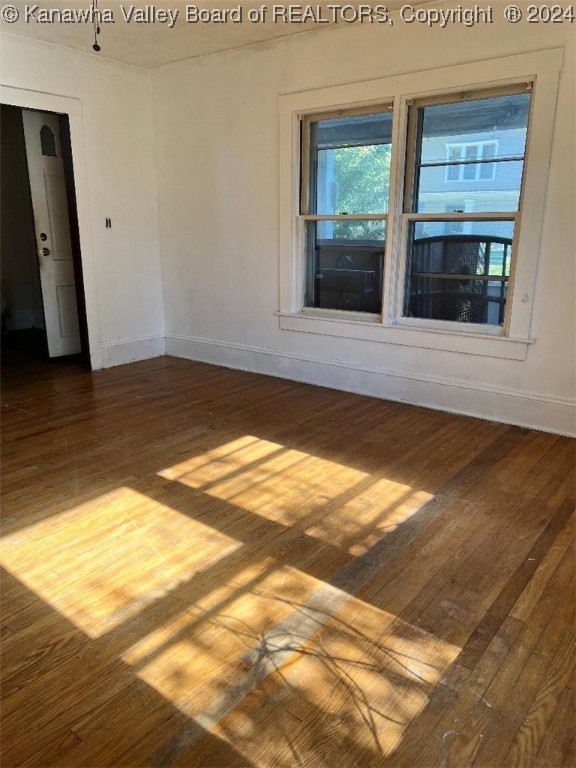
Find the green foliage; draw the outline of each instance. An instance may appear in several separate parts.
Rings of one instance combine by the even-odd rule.
[[[338,213],[384,213],[387,209],[390,179],[390,144],[348,147],[334,150],[334,166],[335,176],[338,186]],[[382,238],[382,221],[368,221],[351,222],[339,221],[334,224],[334,237],[359,240]]]

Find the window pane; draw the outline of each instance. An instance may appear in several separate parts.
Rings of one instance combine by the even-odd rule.
[[[447,165],[421,167],[417,212],[444,212],[448,205],[457,206],[458,201],[468,201],[460,207],[469,212],[517,212],[519,204],[523,165],[523,161],[508,161],[498,163]]]
[[[482,146],[482,159],[484,160],[489,159],[495,156],[497,147],[497,142],[488,142]]]
[[[485,162],[479,167],[480,173],[479,175],[480,179],[491,180],[495,178],[496,166],[494,163]],[[497,146],[496,142],[490,142],[482,145],[482,159],[485,161],[495,156]]]
[[[381,312],[382,300],[382,275],[385,240],[385,222],[381,220],[364,220],[360,221],[310,221],[306,223],[307,273],[306,306],[371,313],[377,314]]]
[[[457,165],[451,165],[446,167],[446,171],[447,169],[446,180],[449,181],[458,181],[460,178],[461,167]]]
[[[321,240],[327,240],[362,241],[369,242],[374,244],[383,243],[385,238],[385,228],[386,222],[383,220],[363,220],[325,220],[317,222],[317,237]]]
[[[333,214],[382,213],[387,212],[390,180],[390,156],[392,121],[391,112],[322,120],[311,123],[311,144],[310,213],[329,215]]]
[[[442,212],[450,204],[455,205],[455,196],[466,194],[466,211],[518,211],[530,102],[530,93],[516,94],[419,108],[421,140],[416,162],[417,182],[413,210],[417,212]]]
[[[496,142],[494,157],[505,158],[524,157],[530,102],[530,93],[509,95],[430,106],[421,108],[422,116],[422,144],[421,163],[444,162],[449,158],[446,149],[447,145],[460,144],[476,144],[486,142]]]
[[[433,237],[441,237],[452,234],[452,228],[456,223],[463,227],[463,233],[472,235],[481,238],[496,237],[506,239],[511,241],[514,233],[514,222],[505,220],[501,221],[495,220],[452,220],[447,216],[445,220],[425,221],[417,221],[413,223],[413,236],[416,241],[426,238]]]
[[[457,221],[463,231],[454,235],[452,228],[455,222],[447,220],[431,222],[415,222],[411,225],[405,308],[405,316],[459,322],[501,325],[504,321],[509,276],[514,223],[509,221]]]
[[[51,128],[47,125],[43,125],[40,131],[41,149],[42,155],[56,157],[57,157],[55,136]]]

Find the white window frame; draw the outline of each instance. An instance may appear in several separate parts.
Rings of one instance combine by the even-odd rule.
[[[280,329],[410,346],[521,360],[526,358],[528,345],[534,342],[531,332],[537,269],[553,135],[557,92],[563,56],[562,48],[352,84],[280,96],[280,184],[279,215],[280,301],[279,314]],[[504,327],[402,317],[405,272],[407,263],[406,246],[408,215],[402,211],[409,104],[413,101],[433,97],[456,97],[463,92],[489,90],[521,84],[532,88],[531,115],[524,170],[522,210],[518,213],[513,246],[515,255],[510,276],[507,319]],[[303,116],[368,107],[392,102],[394,110],[390,183],[390,199],[384,267],[382,316],[365,316],[344,311],[304,308],[305,260],[302,219],[300,215],[300,121]],[[469,218],[476,214],[462,214]]]

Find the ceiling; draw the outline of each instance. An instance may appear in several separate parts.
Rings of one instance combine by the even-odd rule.
[[[26,0],[11,0],[10,5],[19,10],[19,20],[12,24],[0,19],[0,30],[88,52],[95,55],[149,68],[158,67],[172,62],[238,48],[308,31],[328,28],[334,25],[332,14],[347,6],[346,21],[339,17],[335,23],[339,26],[349,26],[354,13],[350,8],[358,9],[362,3],[336,5],[333,0],[322,0],[313,4],[256,0],[225,0],[189,2],[159,0],[146,4],[142,2],[118,2],[114,0],[99,0],[98,5],[103,17],[111,14],[115,23],[101,23],[100,54],[92,51],[94,32],[90,21],[40,23],[42,13],[49,9],[89,10],[91,4],[90,0],[73,0],[31,3]],[[193,23],[186,20],[186,5],[214,13],[241,8],[242,19],[239,23],[232,17],[225,22],[218,22],[213,16],[210,21]],[[146,8],[178,11],[178,16],[171,29],[168,22],[137,20],[135,15],[144,13]],[[293,8],[297,14],[301,8],[320,9],[322,15],[316,14],[316,19],[283,19],[283,9]],[[390,12],[405,4],[404,0],[390,0],[385,4]],[[260,20],[255,14],[264,4],[266,8],[265,20]],[[35,15],[39,20],[26,16],[26,9],[40,8]],[[274,6],[277,10],[277,19],[272,18]],[[124,20],[135,9],[131,21]],[[253,21],[248,20],[250,12],[254,14]],[[330,12],[329,5],[339,10]]]

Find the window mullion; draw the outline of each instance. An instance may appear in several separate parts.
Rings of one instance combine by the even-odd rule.
[[[406,155],[407,128],[409,116],[408,106],[406,100],[397,96],[394,103],[390,171],[389,214],[387,226],[384,262],[382,322],[387,325],[395,322],[395,318],[398,314],[398,293],[403,266],[405,261],[402,248],[403,239],[402,234],[403,222],[402,217],[405,188],[405,181],[408,165]]]

